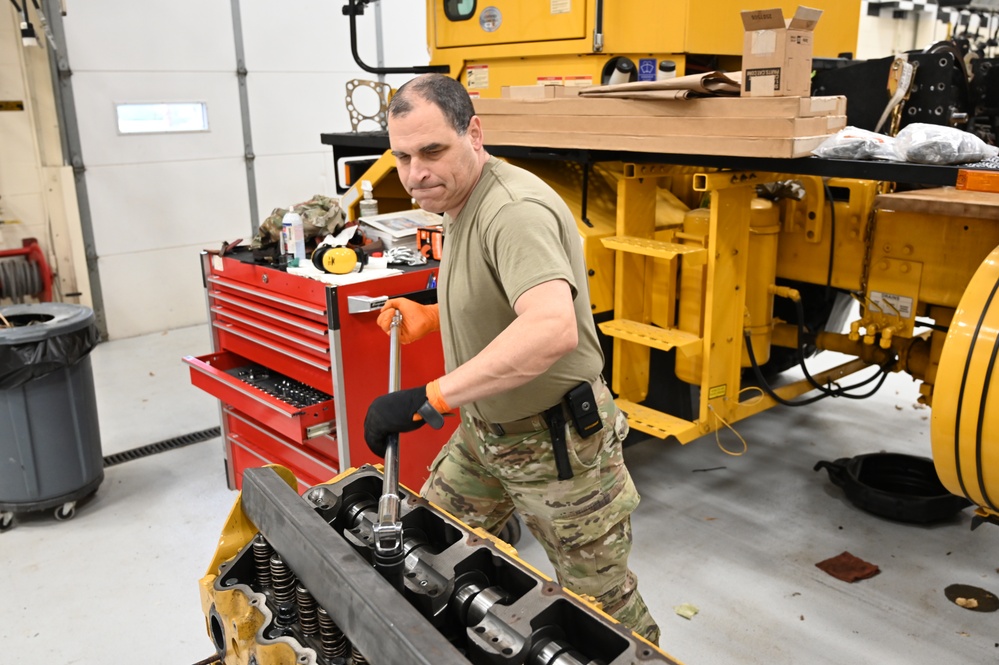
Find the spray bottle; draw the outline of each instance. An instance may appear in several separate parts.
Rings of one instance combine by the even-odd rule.
[[[363,197],[359,204],[360,210],[360,217],[367,217],[379,214],[378,211],[378,201],[373,198],[373,188],[370,180],[362,180],[361,187],[363,193]]]
[[[288,256],[290,265],[297,265],[305,259],[304,228],[303,222],[300,215],[291,208],[282,218],[282,246],[285,254]]]

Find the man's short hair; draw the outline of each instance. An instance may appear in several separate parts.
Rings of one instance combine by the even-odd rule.
[[[422,75],[409,81],[399,88],[388,105],[388,114],[392,117],[403,117],[413,110],[412,99],[417,96],[439,107],[447,120],[459,135],[464,135],[475,112],[469,93],[460,82],[445,75],[432,73]]]

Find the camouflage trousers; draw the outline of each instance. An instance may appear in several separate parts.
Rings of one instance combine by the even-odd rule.
[[[593,596],[608,614],[656,645],[660,632],[637,589],[637,577],[626,565],[632,546],[630,515],[639,503],[639,496],[623,460],[622,443],[628,431],[627,421],[614,402],[605,385],[596,396],[604,428],[585,440],[568,424],[566,438],[573,478],[558,481],[550,434],[547,429],[525,434],[498,436],[476,425],[475,420],[462,409],[462,422],[431,465],[429,476],[420,494],[468,524],[497,534],[515,509],[544,548],[561,585],[578,594]]]

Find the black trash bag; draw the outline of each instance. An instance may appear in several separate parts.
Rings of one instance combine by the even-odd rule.
[[[84,306],[61,303],[40,303],[0,307],[0,370],[0,390],[7,390],[15,388],[60,369],[72,366],[85,357],[98,344],[100,336],[93,311]]]

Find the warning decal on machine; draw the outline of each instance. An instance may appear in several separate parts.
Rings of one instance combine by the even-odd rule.
[[[898,316],[903,319],[908,319],[912,317],[913,313],[913,299],[908,297],[876,291],[870,291],[870,302],[882,313],[893,316]]]
[[[489,87],[489,69],[488,65],[469,65],[466,67],[467,77],[467,87],[470,89],[484,89]]]
[[[713,399],[726,396],[727,391],[727,387],[726,383],[721,385],[715,386],[709,388],[708,395],[709,399]]]

